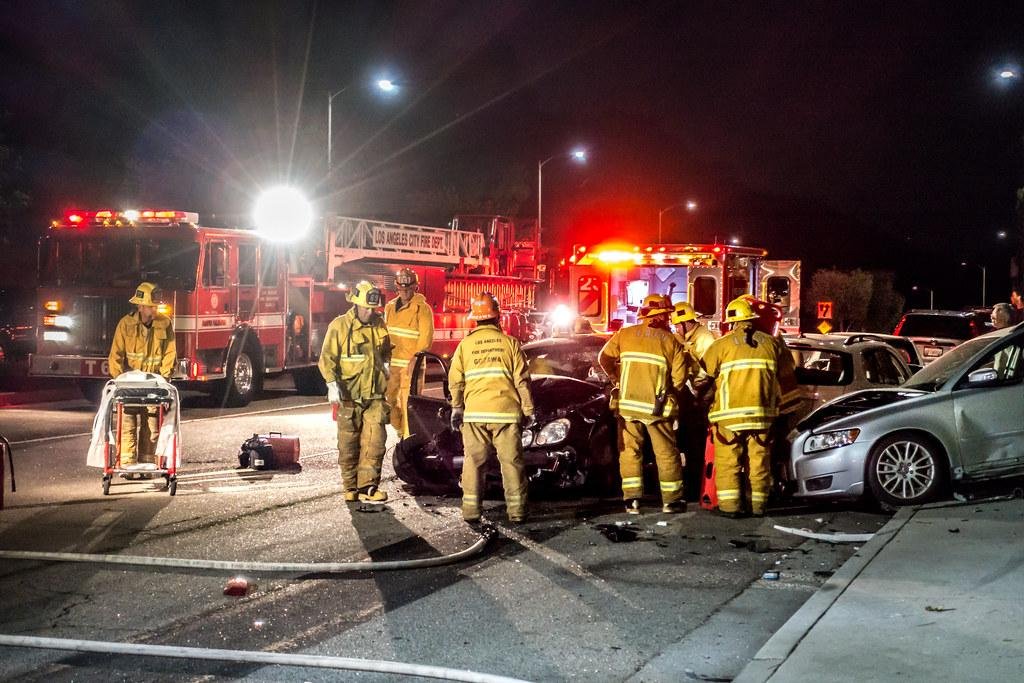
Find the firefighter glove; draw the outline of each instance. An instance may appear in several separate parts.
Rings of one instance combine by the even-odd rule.
[[[464,408],[453,408],[451,414],[450,421],[451,429],[454,431],[459,431],[463,423]]]
[[[327,396],[329,403],[336,404],[341,402],[339,382],[327,382]]]
[[[536,417],[532,414],[528,415],[524,415],[522,422],[522,426],[525,430],[531,428],[536,425]]]

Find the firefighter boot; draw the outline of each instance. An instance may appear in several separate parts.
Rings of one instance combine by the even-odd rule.
[[[361,502],[377,504],[381,504],[387,501],[388,497],[387,493],[375,486],[372,485],[359,492],[358,499]]]

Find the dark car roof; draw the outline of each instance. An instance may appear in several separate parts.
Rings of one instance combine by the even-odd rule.
[[[606,343],[609,336],[594,334],[584,334],[565,337],[559,337],[549,338],[527,343],[522,346],[524,352],[526,352],[570,346],[599,347]]]
[[[894,334],[901,336],[915,338],[936,338],[958,340],[966,340],[986,332],[985,323],[989,321],[976,312],[967,311],[916,309],[904,314],[895,329]]]

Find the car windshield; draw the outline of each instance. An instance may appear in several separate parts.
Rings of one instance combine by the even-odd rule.
[[[197,243],[182,239],[157,239],[146,237],[56,237],[51,235],[41,240],[39,255],[40,270],[39,279],[41,286],[84,286],[129,288],[144,280],[153,282],[164,289],[192,291],[195,287],[199,248]]]
[[[899,331],[900,336],[915,337],[925,337],[959,339],[967,339],[973,336],[969,318],[962,316],[938,315],[923,315],[907,314],[903,321]]]
[[[852,380],[853,373],[852,360],[850,354],[836,350],[808,348],[794,345],[789,347],[795,363],[795,373],[798,383],[803,385],[834,386],[849,384]]]
[[[949,351],[916,373],[901,386],[905,388],[929,391],[936,391],[948,381],[960,368],[970,358],[987,345],[993,342],[992,338],[986,336],[973,339],[958,346]]]
[[[584,336],[565,342],[561,341],[531,345],[523,349],[529,364],[530,374],[544,374],[565,376],[584,380],[598,372],[597,356],[607,340],[599,336]]]

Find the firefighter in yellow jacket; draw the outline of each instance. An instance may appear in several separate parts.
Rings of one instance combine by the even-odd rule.
[[[121,318],[116,328],[108,358],[109,375],[114,378],[130,370],[149,372],[170,380],[176,361],[176,344],[172,321],[165,315],[158,312],[158,306],[164,303],[161,289],[153,283],[142,282],[128,302],[137,305],[137,310]],[[155,451],[159,434],[158,407],[126,407],[123,416],[120,449],[121,468],[132,469],[150,463]]]
[[[709,426],[707,416],[714,391],[714,380],[708,376],[700,366],[699,361],[717,337],[701,323],[693,306],[687,302],[677,302],[671,316],[675,337],[687,352],[687,359],[690,365],[689,387],[682,396],[677,437],[677,445],[685,455],[686,491],[690,500],[699,500],[703,483],[704,455]]]
[[[643,488],[642,455],[645,438],[649,438],[656,460],[664,512],[685,512],[683,466],[676,443],[673,421],[677,414],[679,393],[687,379],[687,366],[684,350],[668,329],[671,306],[661,295],[649,295],[640,310],[641,324],[626,327],[615,333],[600,352],[599,361],[606,373],[618,383],[618,397],[612,406],[620,417],[620,467],[623,495],[628,513],[639,514]]]
[[[384,304],[381,291],[368,281],[360,281],[348,296],[348,300],[353,304],[349,311],[333,320],[327,329],[319,360],[319,369],[327,383],[329,403],[336,404],[338,456],[346,502],[384,503],[389,496],[379,488],[386,438],[385,426],[389,419],[389,407],[385,399],[391,344],[387,330],[378,311]]]
[[[476,327],[468,333],[455,350],[449,372],[449,386],[452,398],[451,428],[462,432],[464,458],[461,481],[463,490],[462,513],[467,522],[474,523],[480,521],[482,496],[482,469],[492,449],[496,452],[501,472],[508,519],[514,523],[525,521],[527,511],[527,486],[525,478],[521,429],[533,426],[534,407],[529,388],[527,361],[518,340],[504,333],[499,326],[499,305],[492,294],[485,292],[472,301],[469,319],[476,321]]]
[[[783,385],[788,384],[793,370],[792,358],[781,339],[755,329],[753,321],[758,317],[749,301],[741,297],[729,303],[726,309],[726,322],[731,325],[730,332],[714,342],[703,357],[701,363],[706,371],[716,382],[715,398],[709,416],[713,429],[715,448],[715,477],[719,513],[734,518],[744,514],[744,493],[749,505],[749,511],[756,516],[765,515],[771,483],[770,462],[771,428],[780,411]]]
[[[411,361],[417,352],[430,350],[434,335],[433,312],[425,297],[417,292],[418,278],[415,271],[404,267],[396,274],[395,283],[399,295],[385,305],[384,318],[392,344],[391,369],[386,392],[387,401],[391,408],[391,425],[397,430],[399,437],[408,436],[407,407],[411,381]]]

